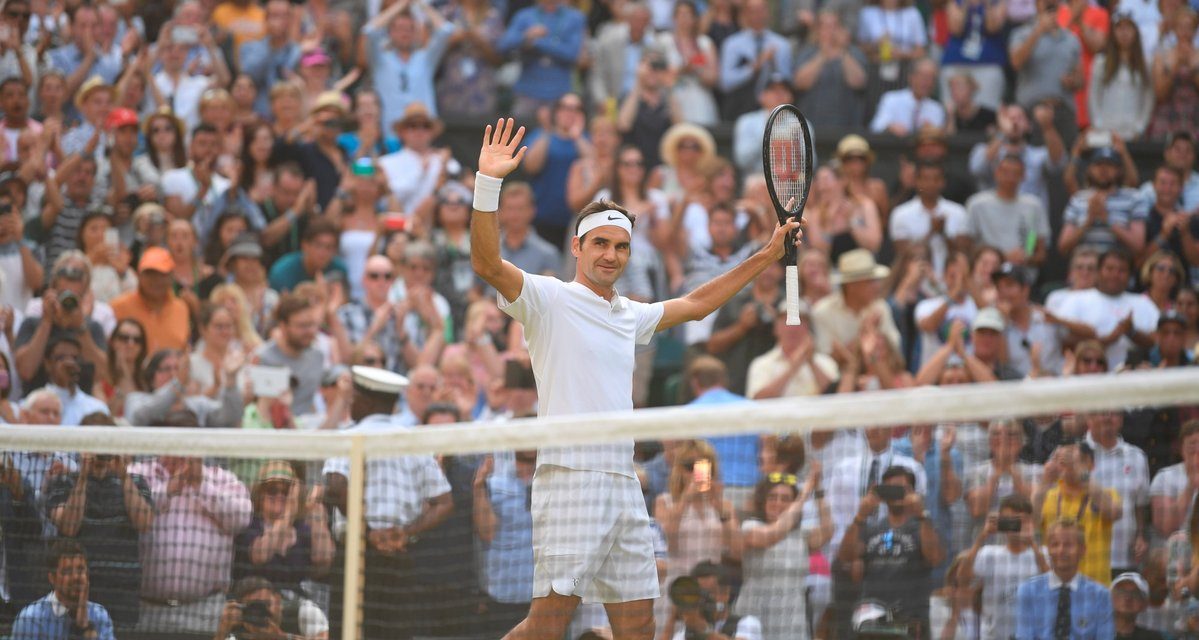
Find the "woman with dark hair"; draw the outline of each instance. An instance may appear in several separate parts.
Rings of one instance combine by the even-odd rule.
[[[927,245],[920,243],[914,243],[907,246],[898,256],[884,285],[884,292],[894,320],[901,336],[901,348],[905,359],[913,373],[918,369],[919,353],[914,350],[919,342],[920,331],[914,314],[917,306],[925,297],[936,293],[934,282],[935,278]]]
[[[707,8],[700,20],[700,31],[708,36],[716,50],[719,51],[725,39],[737,32],[739,28],[738,11],[739,3],[729,0],[712,0],[707,3]]]
[[[701,32],[701,21],[696,4],[690,0],[681,0],[673,6],[673,31],[659,35],[658,40],[667,57],[667,62],[675,74],[676,79],[671,93],[681,110],[681,120],[710,127],[718,123],[719,115],[714,93],[719,74],[718,61],[718,50],[709,36]]]
[[[1159,140],[1176,133],[1185,133],[1195,137],[1199,132],[1199,74],[1195,73],[1199,65],[1199,51],[1194,44],[1196,32],[1199,27],[1199,14],[1185,5],[1174,13],[1173,33],[1163,33],[1163,40],[1169,35],[1176,37],[1173,46],[1160,45],[1157,49],[1151,69],[1156,104],[1144,136],[1150,139]]]
[[[1117,12],[1112,18],[1111,34],[1103,51],[1093,58],[1088,97],[1092,129],[1114,132],[1126,141],[1139,138],[1147,125],[1152,112],[1154,99],[1152,81],[1147,68],[1139,30],[1130,13]]]
[[[129,249],[116,238],[112,238],[109,232],[112,228],[110,212],[105,208],[96,208],[87,212],[80,223],[77,241],[77,246],[88,258],[91,264],[91,278],[90,289],[96,300],[107,303],[120,294],[137,288],[138,279],[134,270],[130,268],[131,256]]]
[[[459,182],[449,181],[438,190],[436,203],[433,211],[435,223],[429,238],[437,250],[437,263],[434,287],[450,304],[454,325],[454,335],[460,335],[464,327],[466,309],[476,285],[476,277],[471,266],[469,226],[472,192]]]
[[[249,231],[249,223],[246,211],[239,207],[233,206],[224,210],[213,225],[213,230],[203,251],[203,261],[206,266],[215,267],[219,266],[225,252],[237,237]],[[201,295],[207,293],[205,287],[201,286]]]
[[[967,286],[976,305],[980,309],[995,305],[997,301],[997,291],[993,279],[993,274],[1003,265],[1004,257],[1001,251],[995,247],[987,245],[976,246],[971,257],[971,272]]]
[[[276,135],[269,124],[259,121],[244,127],[236,197],[240,203],[245,198],[258,207],[272,195],[274,180],[274,173],[271,162],[272,154],[276,141]]]
[[[121,417],[124,413],[126,396],[133,392],[145,390],[143,379],[140,374],[147,354],[147,342],[145,329],[138,320],[126,319],[118,322],[107,342],[107,368],[100,370],[100,398],[108,403],[111,412],[114,417]]]
[[[1184,348],[1199,357],[1199,292],[1192,288],[1184,287],[1179,289],[1174,301],[1175,309],[1184,317],[1186,324],[1184,331],[1185,335],[1184,342]]]
[[[186,167],[188,162],[185,147],[183,125],[169,110],[161,109],[143,122],[143,134],[146,141],[146,153],[134,157],[132,169],[139,176],[153,177],[153,182],[160,187],[162,175],[170,170]]]
[[[399,151],[401,147],[399,139],[385,128],[381,120],[381,104],[377,93],[372,90],[360,90],[353,96],[354,106],[352,117],[356,125],[355,130],[341,133],[338,137],[338,143],[348,157],[354,160],[362,158],[376,159],[381,156]]]
[[[779,472],[771,473],[757,483],[753,495],[753,513],[742,525],[741,531],[743,586],[734,608],[738,615],[754,615],[762,622],[763,638],[783,638],[804,640],[810,637],[806,598],[810,551],[823,547],[833,535],[833,526],[830,508],[819,490],[820,472],[814,468],[800,491],[797,475]],[[819,515],[818,524],[801,527],[805,502],[812,496]]]

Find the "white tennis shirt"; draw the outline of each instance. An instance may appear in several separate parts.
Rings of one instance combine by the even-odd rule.
[[[635,346],[649,343],[663,314],[663,303],[646,304],[630,300],[616,293],[610,302],[581,284],[523,272],[523,285],[519,297],[511,303],[498,294],[498,307],[524,326],[539,397],[539,416],[565,415],[628,410],[632,409],[632,385]],[[538,465],[555,465],[577,470],[600,471],[635,477],[633,462],[633,443],[632,439],[614,444],[543,448],[539,451]]]

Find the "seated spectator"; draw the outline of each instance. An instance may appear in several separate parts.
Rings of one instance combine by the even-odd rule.
[[[607,189],[620,188],[616,186],[618,162],[617,154],[623,146],[616,119],[604,117],[592,119],[588,126],[589,144],[577,146],[578,156],[571,162],[566,184],[566,201],[568,209],[572,211],[579,210],[600,197],[599,193]],[[662,147],[654,151],[660,155]],[[505,191],[511,182],[505,182]],[[642,169],[648,172],[650,166]]]
[[[412,344],[405,346],[406,366],[410,368],[422,364],[432,364],[436,363],[445,344],[453,341],[453,325],[451,319],[451,311],[448,301],[431,287],[436,278],[436,249],[428,242],[412,242],[405,247],[400,268],[400,277],[394,281],[388,297],[392,302],[404,303],[404,330]]]
[[[1149,548],[1149,469],[1145,453],[1139,448],[1125,441],[1120,436],[1124,421],[1124,413],[1117,411],[1087,413],[1083,418],[1088,428],[1086,441],[1094,453],[1093,481],[1102,487],[1115,491],[1121,497],[1122,515],[1113,523],[1111,535],[1111,560],[1112,574],[1121,573],[1141,564]]]
[[[84,416],[97,412],[108,415],[109,409],[105,403],[79,388],[82,360],[82,347],[79,341],[73,337],[65,336],[52,342],[47,348],[45,369],[48,381],[45,387],[57,393],[62,403],[62,415],[63,425],[78,425]]]
[[[1153,342],[1152,332],[1156,329],[1159,313],[1150,300],[1141,294],[1134,294],[1124,291],[1131,273],[1132,261],[1128,255],[1117,248],[1103,253],[1099,263],[1099,277],[1095,288],[1073,294],[1057,315],[1069,321],[1070,340],[1097,339],[1106,349],[1107,368],[1114,370],[1122,366],[1131,346],[1150,348]]]
[[[1170,136],[1166,141],[1163,151],[1163,164],[1173,168],[1182,175],[1181,195],[1172,203],[1184,211],[1193,211],[1199,207],[1199,172],[1195,168],[1196,152],[1194,139],[1189,132],[1180,132]],[[1152,181],[1147,181],[1141,187],[1141,193],[1148,200],[1152,202],[1154,198],[1153,190],[1155,186]]]
[[[244,359],[227,361],[223,379],[225,383],[219,395],[215,399],[204,395],[188,393],[190,370],[185,353],[165,349],[154,352],[149,358],[141,375],[145,391],[132,392],[127,395],[123,414],[129,423],[139,426],[168,426],[163,423],[171,413],[186,410],[193,414],[199,426],[229,428],[238,424],[242,414],[243,397],[236,375]]]
[[[1186,320],[1178,311],[1170,310],[1165,312],[1160,316],[1154,336],[1155,343],[1149,353],[1149,362],[1152,366],[1162,368],[1171,367],[1190,366],[1195,363],[1196,355],[1186,348],[1185,341]]]
[[[393,197],[397,200],[403,213],[415,222],[434,204],[436,189],[448,170],[452,159],[448,150],[434,147],[431,143],[442,133],[443,125],[423,102],[412,102],[405,107],[399,117],[391,125],[402,145],[400,151],[380,157],[378,163]]]
[[[205,465],[201,459],[163,456],[130,465],[128,473],[141,475],[149,483],[153,502],[159,510],[141,548],[142,580],[140,592],[142,603],[138,629],[154,633],[208,633],[217,626],[224,604],[224,593],[229,586],[235,535],[250,522],[251,504],[247,491],[232,473],[218,467]]]
[[[16,640],[32,640],[44,638],[58,638],[79,637],[91,640],[114,640],[113,623],[104,607],[89,600],[89,571],[88,562],[82,547],[76,541],[60,540],[54,543],[47,556],[48,579],[52,588],[51,593],[23,609],[13,624],[12,637]]]
[[[302,582],[321,577],[331,565],[335,551],[327,520],[326,508],[322,501],[324,487],[316,484],[304,499],[302,485],[289,462],[274,460],[262,465],[250,494],[253,512],[249,525],[236,536],[233,571],[235,581],[250,576],[266,578],[290,599],[307,596]]]
[[[114,234],[119,232],[113,229],[109,211],[103,208],[98,208],[87,212],[80,225],[78,249],[86,255],[91,265],[91,283],[89,290],[96,301],[106,303],[123,293],[137,289],[137,276],[130,263],[131,254],[126,247],[109,237],[110,229]]]
[[[681,120],[705,126],[712,126],[719,122],[718,106],[713,91],[719,80],[719,47],[710,37],[702,32],[703,22],[696,4],[691,2],[678,2],[673,5],[671,27],[659,33],[657,40],[676,78],[672,91],[680,110]]]
[[[534,4],[523,8],[511,15],[504,34],[497,43],[497,49],[502,56],[516,52],[521,67],[519,79],[513,87],[514,101],[512,112],[515,117],[523,121],[534,120],[540,109],[548,107],[558,108],[557,102],[571,91],[571,75],[584,52],[586,20],[583,14],[560,0],[540,0]],[[581,99],[578,108],[582,110]]]
[[[261,116],[268,116],[271,89],[277,82],[288,79],[284,72],[296,68],[301,56],[301,48],[298,42],[293,42],[289,36],[289,30],[293,20],[293,7],[288,3],[278,0],[269,0],[264,4],[265,14],[261,38],[250,40],[243,39],[238,44],[237,57],[239,72],[252,80],[257,90],[257,95],[254,105],[255,111]]]
[[[994,188],[976,194],[966,202],[966,211],[970,224],[970,234],[976,244],[994,247],[1002,253],[1004,261],[1035,269],[1045,262],[1051,239],[1051,230],[1046,209],[1037,198],[1021,192],[1020,186],[1028,169],[1022,156],[1006,155],[998,162],[994,170]]]
[[[748,640],[762,636],[762,622],[753,615],[734,615],[728,612],[733,610],[731,599],[733,588],[732,580],[725,566],[708,562],[699,562],[693,570],[690,577],[694,578],[699,588],[711,598],[717,610],[715,620],[708,620],[698,608],[683,610],[675,608],[679,623],[671,640],[682,640],[692,634],[709,632],[714,628],[721,635],[734,640]]]
[[[284,294],[305,281],[319,281],[328,282],[330,287],[343,288],[346,269],[343,259],[338,256],[338,229],[333,223],[319,218],[308,225],[300,245],[300,249],[279,258],[270,269],[270,287]]]
[[[1052,106],[1045,104],[1034,106],[1032,113],[1042,138],[1041,145],[1033,145],[1032,128],[1027,110],[1017,104],[1000,106],[997,112],[997,129],[990,137],[989,141],[976,144],[971,150],[969,162],[970,173],[983,189],[995,187],[998,164],[1010,155],[1022,158],[1025,169],[1019,188],[1020,193],[1028,194],[1037,198],[1047,211],[1050,206],[1048,185],[1058,179],[1070,159],[1069,154],[1061,135],[1054,124],[1056,110]]]
[[[1199,130],[1195,123],[1199,114],[1199,92],[1196,88],[1196,80],[1190,72],[1199,60],[1199,53],[1194,44],[1196,30],[1199,25],[1199,16],[1190,7],[1184,7],[1175,14],[1172,30],[1163,21],[1162,32],[1165,37],[1175,36],[1174,46],[1159,46],[1152,61],[1152,74],[1156,105],[1145,133],[1146,138],[1156,140],[1167,139],[1176,134],[1187,134],[1193,141]]]
[[[886,500],[886,517],[881,521],[871,520],[883,501],[876,492],[866,491],[839,548],[838,561],[844,564],[860,563],[856,582],[860,582],[861,598],[874,598],[893,604],[897,620],[920,623],[927,630],[931,569],[944,561],[945,549],[925,511],[923,496],[917,489],[917,475],[903,466],[891,466],[883,473],[881,484],[899,488],[901,497]]]
[[[1178,256],[1165,249],[1159,249],[1151,254],[1142,262],[1139,277],[1140,283],[1144,288],[1144,294],[1162,314],[1173,310],[1175,297],[1180,286],[1186,282],[1186,274],[1182,263]]]
[[[231,598],[221,610],[214,640],[232,640],[243,637],[284,637],[305,640],[326,640],[329,636],[329,622],[323,611],[314,603],[308,599],[291,596],[279,590],[267,579],[251,575],[238,581],[230,591]]]
[[[969,243],[969,221],[965,209],[960,205],[946,199],[942,195],[946,184],[944,168],[940,165],[923,163],[917,165],[914,185],[918,194],[915,198],[898,206],[892,211],[888,222],[889,236],[894,244],[896,254],[902,254],[907,247],[914,243],[926,243],[929,249],[933,273],[944,274],[950,248],[962,248]]]
[[[1040,514],[1045,539],[1051,541],[1056,523],[1063,519],[1072,519],[1077,523],[1080,538],[1084,536],[1085,550],[1079,552],[1080,565],[1078,569],[1083,575],[1102,584],[1111,580],[1112,525],[1123,516],[1122,498],[1116,490],[1102,487],[1091,474],[1095,466],[1095,453],[1085,441],[1059,445],[1045,465],[1042,479],[1033,494],[1034,511]],[[1051,543],[1050,552],[1053,566],[1058,567]]]
[[[795,71],[792,81],[799,94],[797,105],[810,120],[824,126],[858,127],[864,122],[866,109],[865,92],[868,77],[866,56],[851,40],[850,32],[842,23],[838,14],[832,10],[823,10],[817,17],[814,42],[800,49],[796,56]]]
[[[879,282],[890,274],[889,268],[877,264],[870,252],[864,249],[856,249],[843,254],[837,261],[840,289],[820,301],[812,311],[812,329],[816,342],[816,349],[818,353],[831,354],[834,350],[834,345],[847,346],[856,338],[864,321],[869,318],[878,323],[878,327],[892,349],[897,352],[900,347],[898,330],[895,326],[888,307],[879,292]]]
[[[871,200],[877,208],[881,219],[885,219],[891,208],[886,185],[882,179],[870,175],[875,161],[875,155],[868,142],[853,133],[840,139],[837,148],[837,158],[841,163],[839,173],[846,182],[849,193],[857,197]]]
[[[220,152],[218,131],[210,124],[200,124],[193,132],[188,148],[189,163],[187,167],[166,171],[162,178],[163,205],[173,217],[191,220],[198,230],[201,241],[205,241],[222,208],[225,192],[232,187],[231,181],[216,171],[216,163]]]
[[[981,638],[1007,639],[1012,637],[1016,626],[1016,611],[1013,606],[1019,586],[1030,578],[1049,570],[1049,565],[1034,535],[1035,527],[1031,504],[1026,496],[1010,495],[1000,500],[998,510],[991,509],[986,521],[963,560],[960,578],[977,581],[981,587]],[[999,532],[998,523],[1001,518],[1009,521],[1016,519],[1019,528],[1003,532],[1003,544],[986,544]]]
[[[484,589],[489,599],[480,626],[498,634],[505,633],[526,617],[531,601],[534,569],[532,550],[532,520],[527,503],[536,464],[536,451],[519,451],[514,453],[514,465],[506,472],[494,472],[494,459],[490,456],[481,463],[474,479],[474,509],[472,516],[475,533],[484,546],[485,580]]]
[[[333,335],[339,342],[339,350],[343,353],[353,352],[353,345],[372,342],[381,346],[386,357],[383,367],[394,371],[407,370],[404,351],[408,345],[407,335],[403,333],[403,314],[397,316],[397,311],[403,311],[401,303],[388,302],[388,293],[396,277],[394,266],[387,257],[375,255],[367,259],[362,284],[365,294],[360,302],[350,302],[337,309],[337,322],[332,327]]]
[[[1017,103],[1028,110],[1044,101],[1054,105],[1056,129],[1067,139],[1073,139],[1078,128],[1075,111],[1074,92],[1083,87],[1082,46],[1078,38],[1058,24],[1057,15],[1060,6],[1053,0],[1038,0],[1036,19],[1016,29],[1011,35],[1008,45],[1011,65],[1016,71],[1015,97]]]
[[[1110,576],[1099,579],[1092,578],[1079,568],[1088,551],[1088,540],[1082,525],[1066,520],[1054,522],[1047,527],[1046,538],[1051,570],[1026,581],[1017,588],[1015,637],[1019,640],[1031,640],[1035,638],[1066,637],[1093,640],[1114,637],[1111,599],[1104,585]]]
[[[167,250],[157,247],[150,247],[143,252],[138,264],[139,281],[137,290],[123,294],[113,300],[113,310],[118,320],[135,319],[147,328],[153,326],[156,330],[147,334],[147,352],[153,353],[162,349],[183,350],[187,348],[191,330],[190,310],[185,302],[173,293],[171,283],[171,275],[175,267],[174,262]]]
[[[1125,572],[1115,577],[1110,587],[1113,613],[1113,622],[1117,640],[1162,640],[1166,637],[1159,632],[1137,625],[1138,617],[1148,608],[1150,593],[1149,585],[1141,574],[1133,572]]]
[[[44,282],[45,271],[38,256],[40,247],[24,238],[24,220],[18,206],[10,197],[0,196],[0,249],[7,249],[0,262],[3,268],[3,274],[0,278],[0,303],[15,310],[23,311]],[[19,180],[8,173],[9,179],[0,174],[0,183]]]
[[[91,565],[98,569],[90,581],[90,597],[108,610],[115,627],[130,630],[136,627],[139,615],[138,589],[141,583],[141,569],[138,553],[139,536],[149,530],[155,517],[150,490],[144,477],[126,472],[130,460],[125,456],[82,454],[80,473],[65,473],[52,478],[46,502],[50,518],[57,528],[60,536],[77,540],[87,552]],[[105,414],[90,414],[83,420],[85,424],[109,426],[115,424]]]
[[[1146,239],[1145,223],[1147,216],[1147,204],[1134,189],[1121,186],[1122,157],[1114,148],[1104,147],[1092,150],[1087,169],[1088,188],[1074,193],[1064,212],[1064,223],[1058,243],[1059,252],[1068,253],[1080,244],[1091,247],[1101,252],[1117,247],[1136,255],[1143,250]]]
[[[871,133],[890,133],[896,136],[905,137],[914,135],[926,127],[940,129],[946,126],[946,115],[944,107],[930,97],[936,86],[937,70],[936,63],[928,59],[919,59],[914,63],[908,79],[909,88],[889,91],[881,96],[879,104],[870,124]]]
[[[720,45],[720,87],[724,94],[722,113],[725,120],[734,120],[742,114],[753,110],[758,96],[769,80],[777,75],[790,78],[793,74],[791,45],[788,39],[770,30],[770,8],[765,0],[749,0],[740,11],[742,29],[729,37]]]
[[[735,120],[733,134],[733,160],[742,175],[761,173],[763,170],[761,148],[761,142],[765,129],[767,118],[778,105],[792,103],[792,91],[785,76],[775,76],[767,81],[766,85],[758,96],[759,109],[743,114]]]
[[[113,310],[109,305],[93,301],[89,293],[90,267],[86,258],[82,253],[73,250],[63,254],[51,269],[49,286],[40,298],[31,300],[13,341],[13,365],[27,390],[46,383],[45,355],[48,345],[56,339],[73,336],[78,340],[84,359],[80,388],[91,389],[96,372],[106,368],[106,323],[115,324]]]
[[[777,308],[762,307],[773,316],[772,324],[775,347],[750,361],[746,378],[746,394],[754,400],[783,397],[817,396],[825,393],[840,374],[837,362],[827,354],[818,352],[809,324],[805,322],[793,326],[787,324],[783,304],[779,303]],[[811,316],[801,307],[801,318],[811,320]]]
[[[1117,11],[1112,17],[1111,32],[1103,51],[1096,54],[1092,62],[1090,81],[1087,93],[1091,126],[1098,131],[1111,131],[1126,140],[1138,139],[1146,127],[1153,109],[1154,99],[1152,79],[1145,61],[1145,55],[1140,33],[1131,13]]]

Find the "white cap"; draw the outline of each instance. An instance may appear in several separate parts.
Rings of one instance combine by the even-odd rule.
[[[1146,580],[1139,573],[1131,572],[1120,573],[1112,582],[1110,590],[1114,591],[1117,585],[1123,582],[1132,582],[1139,590],[1143,597],[1149,598],[1149,587]]]
[[[406,377],[391,371],[379,368],[362,366],[351,367],[352,379],[354,385],[368,391],[392,394],[400,394],[410,383]]]
[[[976,331],[980,329],[988,329],[1000,332],[1003,332],[1005,328],[1005,322],[1002,314],[996,307],[987,307],[978,311],[972,323],[972,330]]]

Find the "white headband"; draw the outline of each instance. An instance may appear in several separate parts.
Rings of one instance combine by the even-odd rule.
[[[575,236],[581,238],[587,233],[601,226],[614,226],[625,230],[632,238],[632,223],[626,215],[616,210],[607,210],[591,214],[582,220],[579,225]]]

